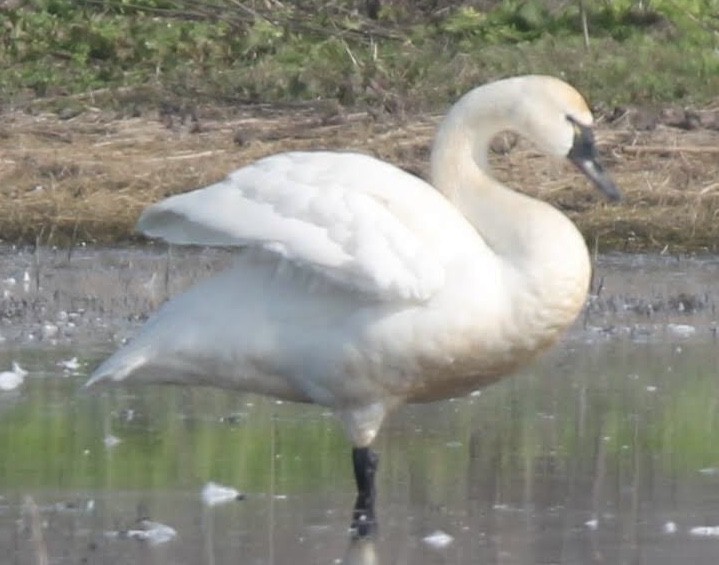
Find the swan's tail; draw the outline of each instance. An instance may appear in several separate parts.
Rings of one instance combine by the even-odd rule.
[[[133,373],[147,363],[148,357],[143,349],[122,349],[111,356],[98,366],[92,374],[89,380],[85,383],[84,388],[92,387],[98,384],[105,384],[111,381],[116,382],[122,381],[126,379]]]

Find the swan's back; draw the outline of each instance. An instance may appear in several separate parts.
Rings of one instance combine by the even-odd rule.
[[[149,236],[177,244],[247,246],[259,247],[323,276],[375,296],[390,299],[425,299],[444,284],[444,267],[469,246],[482,246],[481,242],[463,216],[426,182],[391,165],[361,153],[293,152],[267,157],[231,174],[223,181],[203,189],[171,197],[147,209],[139,220],[138,229]]]

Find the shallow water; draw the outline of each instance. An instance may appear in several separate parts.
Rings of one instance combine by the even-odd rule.
[[[347,532],[354,494],[349,447],[337,422],[324,409],[217,391],[165,387],[115,388],[93,396],[77,391],[93,367],[138,327],[148,312],[172,294],[230,260],[230,254],[155,249],[93,250],[29,252],[6,248],[0,252],[0,372],[16,360],[29,374],[16,391],[0,392],[0,542],[2,563],[95,563],[632,563],[717,563],[719,553],[719,503],[719,355],[716,306],[719,301],[719,259],[610,256],[598,259],[594,294],[585,313],[560,346],[528,369],[465,399],[404,408],[388,419],[375,446],[382,456],[378,476],[380,533],[376,540],[352,543]],[[201,491],[210,480],[239,489],[246,498],[213,507],[202,504]],[[142,517],[171,527],[178,535],[167,542],[135,539]],[[80,367],[67,369],[57,364],[75,359]]]

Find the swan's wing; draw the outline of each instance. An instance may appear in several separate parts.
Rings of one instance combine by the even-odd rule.
[[[462,216],[427,183],[393,166],[368,156],[350,153],[315,152],[309,153],[294,152],[270,156],[236,171],[223,181],[206,188],[171,197],[146,209],[139,220],[138,229],[150,237],[163,239],[171,243],[225,246],[255,246],[274,252],[336,284],[350,287],[381,299],[426,300],[444,284],[447,247],[443,239],[452,238],[450,223],[463,221]]]

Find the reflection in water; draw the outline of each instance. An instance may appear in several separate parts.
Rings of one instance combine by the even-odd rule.
[[[348,461],[349,447],[336,420],[322,409],[212,390],[151,387],[112,390],[96,396],[77,393],[95,362],[115,347],[106,337],[120,335],[130,316],[113,325],[118,313],[145,300],[124,297],[125,305],[85,302],[76,319],[102,331],[72,334],[72,326],[60,327],[58,341],[24,338],[42,330],[43,319],[55,315],[50,299],[14,319],[6,302],[1,320],[0,371],[17,362],[30,373],[17,391],[0,394],[0,546],[8,552],[0,561],[34,564],[46,554],[50,563],[298,563],[715,563],[719,540],[692,533],[691,528],[719,526],[719,453],[716,448],[719,350],[712,332],[716,286],[695,277],[667,277],[706,305],[694,312],[663,311],[655,288],[641,280],[645,301],[633,299],[626,287],[616,287],[621,265],[607,275],[603,297],[595,299],[588,318],[554,352],[527,371],[465,399],[404,408],[389,419],[376,444],[382,458],[378,473],[380,533],[375,540],[351,541],[347,531],[355,490]],[[122,534],[142,528],[144,519],[175,529],[178,538],[152,546]],[[200,493],[209,480],[237,488],[246,498],[213,507],[204,506]],[[449,535],[452,541],[443,547],[425,540],[436,531]],[[696,326],[695,333],[664,331],[668,323]],[[56,364],[78,356],[78,375]],[[70,320],[74,301],[66,295],[63,309]],[[64,272],[47,270],[59,281]],[[635,267],[626,277],[639,277]],[[679,290],[661,290],[678,297]]]
[[[380,562],[377,555],[376,542],[374,538],[360,537],[351,538],[346,552],[342,561],[342,565],[379,565]]]
[[[19,563],[34,559],[39,546],[26,500],[31,496],[43,521],[42,539],[52,562],[69,563],[94,556],[107,562],[301,563],[344,561],[348,563],[591,563],[672,563],[689,555],[694,563],[713,563],[715,547],[711,540],[691,538],[690,527],[719,525],[719,460],[716,450],[719,353],[712,342],[638,344],[610,340],[601,344],[569,343],[529,371],[466,399],[407,408],[391,418],[377,445],[384,459],[378,475],[380,532],[375,542],[348,544],[347,520],[355,496],[341,427],[321,409],[201,389],[150,388],[110,391],[99,396],[76,394],[83,377],[65,378],[52,369],[63,353],[53,350],[13,351],[30,370],[27,385],[18,395],[0,397],[0,546],[14,548]],[[172,527],[179,533],[176,540],[153,547],[111,533],[138,529],[143,518]],[[211,480],[240,489],[246,499],[212,507],[202,505],[201,488]],[[424,539],[437,530],[454,538],[446,547],[434,547]],[[111,447],[103,441],[111,433],[122,441]],[[676,523],[677,533],[665,533],[665,524]]]

